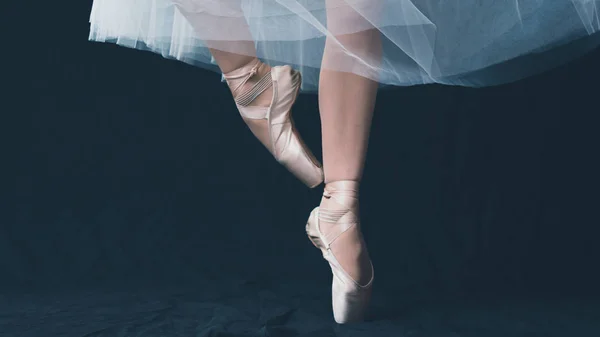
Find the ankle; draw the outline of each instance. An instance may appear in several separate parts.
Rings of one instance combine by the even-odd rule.
[[[234,99],[243,106],[249,105],[268,106],[271,104],[272,91],[271,79],[268,74],[272,68],[256,58],[248,63],[230,72],[223,74]]]
[[[360,182],[353,180],[338,180],[336,181],[330,181],[325,183],[324,195],[346,195],[358,198],[360,186]]]
[[[254,71],[253,75],[249,77],[247,81],[241,85],[235,96],[245,93],[252,89],[255,85],[256,86],[261,79],[270,72],[271,68],[268,64],[259,61],[257,67]],[[265,91],[269,91],[270,88],[265,90]]]
[[[358,181],[348,180],[340,180],[336,181],[333,181],[326,183],[321,204],[323,208],[333,207],[338,208],[341,206],[345,207],[349,209],[358,205],[360,184]]]
[[[270,67],[266,64],[261,61],[256,57],[247,63],[235,69],[223,74],[228,85],[228,86],[234,95],[241,93],[246,86],[250,83],[254,82],[269,71]]]

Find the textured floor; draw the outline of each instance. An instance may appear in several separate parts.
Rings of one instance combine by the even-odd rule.
[[[579,299],[511,300],[507,299],[409,303],[395,306],[386,302],[382,293],[376,294],[373,307],[373,317],[363,324],[339,326],[332,321],[328,297],[316,287],[302,287],[298,284],[281,284],[270,289],[261,289],[252,282],[209,280],[197,283],[195,287],[146,287],[135,290],[118,289],[114,287],[31,293],[14,293],[0,296],[0,332],[1,337],[100,336],[196,336],[200,337],[235,336],[358,336],[464,337],[559,336],[600,337],[600,305],[597,301]],[[302,293],[296,289],[306,289]]]

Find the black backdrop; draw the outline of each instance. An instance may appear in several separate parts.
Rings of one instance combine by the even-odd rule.
[[[327,297],[330,274],[326,265],[304,235],[304,224],[310,210],[318,203],[322,189],[308,190],[278,165],[247,130],[218,75],[148,53],[87,41],[89,2],[75,4],[50,4],[38,9],[13,44],[6,41],[5,84],[2,113],[2,173],[6,184],[0,191],[2,202],[0,218],[0,280],[7,291],[94,285],[193,284],[207,279],[255,284],[258,289],[289,284],[316,288]],[[600,164],[597,149],[600,142],[598,104],[599,51],[542,75],[508,85],[482,89],[429,85],[381,91],[378,99],[362,193],[363,226],[376,269],[376,302],[385,310],[394,310],[394,299],[461,295],[466,293],[545,294],[593,294],[600,280],[598,261]],[[316,95],[302,95],[295,109],[295,119],[306,141],[320,157],[320,128]]]

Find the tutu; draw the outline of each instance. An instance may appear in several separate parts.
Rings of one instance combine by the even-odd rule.
[[[289,64],[303,73],[303,92],[315,92],[318,86],[319,73],[322,68],[353,73],[373,79],[383,86],[405,86],[430,83],[479,87],[507,83],[544,71],[569,61],[590,51],[600,44],[599,0],[530,0],[508,1],[473,0],[243,0],[95,0],[91,12],[90,40],[115,43],[123,46],[152,51],[161,55],[220,73],[208,48],[255,56],[272,65]]]

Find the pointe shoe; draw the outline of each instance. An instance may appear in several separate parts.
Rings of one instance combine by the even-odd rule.
[[[262,63],[257,59],[245,66],[223,75],[226,81],[232,85],[236,79],[240,82],[232,89],[236,104],[243,119],[253,133],[270,152],[278,162],[285,167],[300,180],[310,188],[314,188],[323,182],[323,167],[303,141],[294,125],[291,113],[291,109],[300,91],[301,79],[301,73],[294,70],[289,66],[275,66],[257,82],[252,88],[242,93],[237,92],[246,82],[256,74]],[[271,86],[273,93],[271,103],[269,107],[254,106],[250,105],[257,97]]]
[[[358,212],[358,203],[353,207],[335,210],[328,210],[317,207],[312,211],[306,225],[306,231],[309,238],[314,245],[321,250],[324,258],[329,264],[333,273],[332,290],[332,307],[335,321],[340,324],[360,322],[364,320],[371,296],[374,272],[372,263],[369,258],[370,278],[366,284],[360,284],[345,271],[331,249],[331,245],[335,243],[338,238],[346,232],[352,230],[360,231]],[[323,197],[327,199],[336,198],[337,193],[344,193],[348,187],[356,186],[357,182],[349,181],[340,181],[327,184]],[[322,219],[335,224],[326,230],[326,234],[322,230],[321,223]],[[361,235],[361,244],[365,245]]]

